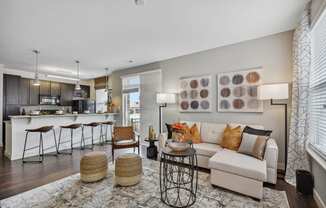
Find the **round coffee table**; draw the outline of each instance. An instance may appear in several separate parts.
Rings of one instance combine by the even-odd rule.
[[[198,182],[197,157],[196,152],[194,148],[190,148],[185,151],[179,152],[173,151],[168,148],[162,149],[160,164],[160,183],[161,201],[167,205],[173,207],[181,208],[186,207],[193,205],[196,201],[196,197]]]

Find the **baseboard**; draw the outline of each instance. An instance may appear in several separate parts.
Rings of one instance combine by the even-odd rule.
[[[314,188],[313,193],[313,197],[316,203],[319,208],[326,208],[325,204],[322,200],[320,196],[316,190]]]

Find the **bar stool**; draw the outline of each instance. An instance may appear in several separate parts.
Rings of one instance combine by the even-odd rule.
[[[26,134],[25,138],[23,154],[22,161],[24,163],[42,163],[44,159],[44,151],[43,138],[43,134],[48,132],[51,130],[53,131],[54,139],[55,144],[56,152],[55,154],[46,154],[48,155],[57,156],[58,152],[58,148],[57,145],[55,132],[53,128],[53,126],[44,126],[39,128],[33,129],[26,129]],[[40,133],[39,142],[39,147],[38,145],[39,151],[39,160],[25,160],[25,152],[32,149],[35,149],[36,147],[27,148],[26,150],[27,141],[29,133]]]
[[[73,124],[61,126],[60,127],[59,139],[58,144],[58,150],[59,154],[69,154],[71,155],[73,151],[73,131],[81,127],[83,125],[79,123],[75,123],[77,124]],[[65,152],[61,151],[60,153],[60,149],[61,139],[62,131],[64,129],[66,129],[70,130],[70,150],[69,152]],[[81,150],[83,147],[83,141],[85,146],[85,142],[83,136],[81,136],[81,142],[80,140],[81,146]],[[69,141],[64,141],[67,142]]]
[[[110,143],[108,142],[112,143],[112,139],[113,128],[114,122],[112,121],[105,121],[100,123],[101,127],[100,125],[100,144],[103,145],[105,143]],[[110,127],[111,137],[111,141],[109,140],[108,139],[108,134],[107,136],[108,131],[108,127]],[[103,126],[105,126],[106,127],[105,132],[105,133],[104,135]]]
[[[94,143],[94,128],[100,125],[100,123],[98,122],[93,122],[91,123],[83,124],[82,135],[82,136],[85,142],[84,132],[84,128],[87,127],[91,127],[91,142],[92,140],[91,148],[89,149],[93,149]]]

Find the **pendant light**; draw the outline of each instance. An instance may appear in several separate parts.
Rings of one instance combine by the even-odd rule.
[[[81,90],[80,83],[80,81],[79,72],[80,74],[79,70],[79,66],[80,62],[77,60],[75,61],[77,65],[77,79],[76,83],[75,88],[76,91]]]
[[[40,86],[39,76],[38,65],[38,57],[40,52],[38,50],[34,50],[32,51],[35,55],[35,71],[33,83],[34,86]]]
[[[105,92],[108,92],[109,90],[109,68],[105,68],[106,74],[106,83]]]

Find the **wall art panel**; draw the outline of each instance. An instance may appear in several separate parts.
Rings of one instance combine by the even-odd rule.
[[[180,78],[180,83],[179,104],[179,108],[180,112],[211,112],[212,110],[212,85],[211,80],[212,82],[212,78],[209,74],[205,76],[200,76],[184,78]]]
[[[263,102],[258,100],[257,99],[257,90],[258,86],[262,84],[262,69],[251,69],[249,70],[233,72],[229,72],[221,73],[217,75],[217,106],[218,112],[263,112]]]

